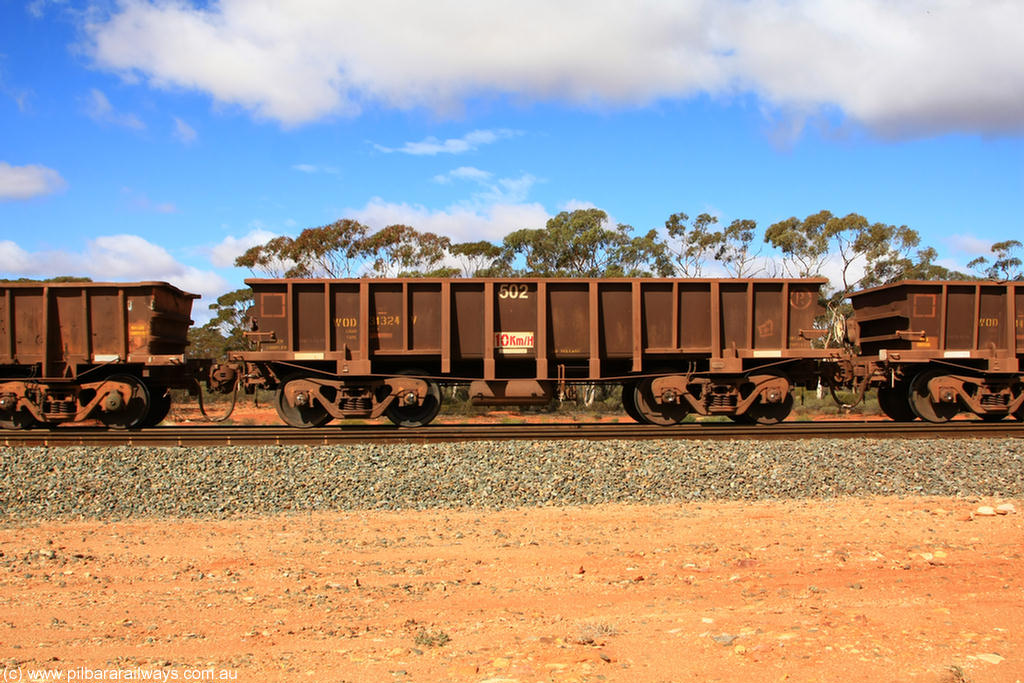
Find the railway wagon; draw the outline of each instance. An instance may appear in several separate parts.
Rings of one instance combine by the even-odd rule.
[[[249,279],[255,300],[250,315],[252,350],[231,355],[233,361],[244,363],[245,390],[276,389],[276,407],[284,422],[299,427],[320,426],[335,418],[386,416],[400,426],[426,425],[439,412],[442,385],[466,385],[474,403],[487,405],[545,403],[578,383],[622,384],[624,409],[637,421],[672,425],[691,413],[724,415],[740,420],[773,423],[784,419],[793,404],[792,386],[817,384],[817,361],[834,354],[811,343],[821,332],[814,323],[822,312],[818,293],[825,279],[353,279],[331,280]]]
[[[906,281],[857,292],[850,297],[854,311],[851,340],[860,344],[860,358],[868,383],[878,387],[879,406],[892,419],[905,422],[918,418],[932,422],[944,422],[961,412],[970,412],[986,420],[1001,420],[1009,414],[1024,420],[1024,377],[1021,373],[1021,361],[1024,356],[1024,284],[987,281]]]
[[[186,387],[193,381],[184,357],[192,303],[198,297],[164,282],[116,283],[77,282],[73,283],[0,283],[0,427],[15,429],[95,418],[112,427],[155,425],[165,418],[170,406],[169,388]]]

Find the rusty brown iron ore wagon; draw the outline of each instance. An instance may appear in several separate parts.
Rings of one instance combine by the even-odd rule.
[[[543,404],[578,383],[621,383],[624,409],[638,421],[664,425],[677,423],[689,413],[726,416],[745,421],[771,424],[785,419],[792,406],[794,385],[817,385],[820,361],[837,358],[841,351],[811,343],[823,332],[814,325],[822,311],[818,295],[824,279],[454,279],[246,280],[254,294],[250,336],[256,350],[231,354],[232,360],[243,363],[246,389],[277,389],[276,406],[283,421],[297,427],[319,426],[335,418],[371,418],[384,415],[403,427],[428,424],[439,412],[442,385],[467,385],[472,402],[484,404]]]
[[[1020,374],[1024,348],[1024,283],[981,281],[906,281],[862,291],[850,296],[854,312],[849,331],[850,341],[859,344],[858,371],[866,385],[878,387],[879,406],[892,420],[909,421],[917,417],[932,422],[943,422],[964,411],[980,416],[984,420],[1001,420],[1010,414],[1024,421],[1024,377]]]
[[[94,419],[115,428],[157,425],[170,410],[170,388],[198,393],[201,380],[214,391],[272,389],[281,419],[297,427],[319,426],[335,418],[387,418],[404,427],[429,423],[441,408],[442,386],[463,385],[477,404],[539,404],[569,394],[576,385],[601,383],[621,385],[624,411],[638,421],[668,426],[693,413],[767,424],[783,420],[792,408],[794,387],[819,385],[877,391],[881,408],[891,419],[942,422],[964,411],[988,420],[1024,419],[1024,284],[985,281],[903,282],[854,293],[846,348],[821,348],[821,279],[513,279],[248,280],[254,294],[249,333],[253,350],[233,352],[227,364],[185,356],[193,295],[165,283],[0,283],[0,428],[17,429]]]
[[[10,429],[96,419],[113,428],[155,425],[165,417],[171,406],[170,388],[192,388],[198,368],[211,366],[209,361],[186,361],[185,355],[192,302],[199,297],[162,282],[118,283],[8,283],[0,284],[0,426]]]

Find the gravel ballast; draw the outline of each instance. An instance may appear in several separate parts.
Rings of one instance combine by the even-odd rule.
[[[117,519],[136,517],[226,517],[307,511],[476,507],[493,509],[531,506],[906,495],[1015,497],[1024,494],[1024,440],[818,440],[798,441],[605,441],[564,441],[474,442],[424,445],[268,446],[255,447],[159,448],[123,447],[11,448],[0,449],[0,520]]]

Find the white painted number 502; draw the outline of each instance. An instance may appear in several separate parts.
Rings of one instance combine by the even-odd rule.
[[[499,298],[506,299],[506,298],[517,299],[529,299],[528,286],[525,284],[502,284],[499,288]]]

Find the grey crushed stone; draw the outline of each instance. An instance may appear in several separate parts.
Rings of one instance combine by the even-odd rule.
[[[898,495],[1015,497],[1024,494],[1024,440],[1002,439],[928,440],[816,440],[798,441],[610,441],[602,442],[564,441],[474,442],[424,445],[268,446],[253,447],[157,448],[128,447],[0,448],[0,521],[67,519],[121,519],[135,517],[227,517],[328,510],[405,509],[474,507],[494,509],[536,506],[807,498]]]

